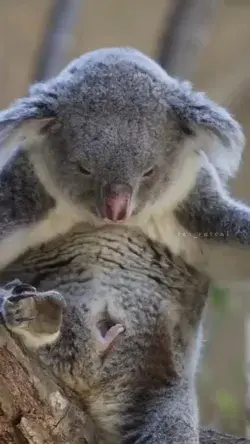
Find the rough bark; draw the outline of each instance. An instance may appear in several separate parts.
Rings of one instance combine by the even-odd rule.
[[[38,366],[36,362],[27,357],[20,347],[9,334],[4,327],[0,327],[0,444],[84,444],[86,441],[84,437],[86,432],[86,417],[63,392],[50,375]]]

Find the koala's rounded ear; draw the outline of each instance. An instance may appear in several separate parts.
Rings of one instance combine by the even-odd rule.
[[[17,149],[29,147],[31,142],[45,135],[47,128],[55,121],[55,117],[43,104],[28,98],[24,98],[17,101],[9,108],[0,112],[0,170],[7,162],[13,156]]]
[[[211,100],[207,98],[205,93],[195,92],[189,82],[177,82],[172,84],[167,91],[167,101],[170,113],[178,121],[183,132],[187,135],[187,139],[191,141],[190,146],[196,151],[203,151],[222,177],[226,179],[235,175],[239,167],[240,162],[245,144],[245,138],[240,124],[230,115],[228,111]]]

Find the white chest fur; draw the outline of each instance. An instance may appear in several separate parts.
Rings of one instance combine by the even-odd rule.
[[[152,239],[162,243],[175,255],[179,255],[190,264],[194,265],[202,260],[202,253],[200,248],[200,244],[194,236],[184,230],[175,218],[173,210],[180,201],[184,198],[188,191],[193,186],[200,161],[199,157],[189,155],[182,157],[173,174],[171,183],[166,193],[154,208],[145,211],[139,216],[131,220],[130,224],[139,228],[148,236]],[[44,242],[48,242],[60,234],[66,233],[75,225],[80,222],[85,222],[93,225],[97,225],[97,219],[90,214],[84,211],[79,212],[70,202],[66,202],[58,192],[41,161],[35,163],[38,176],[58,203],[55,209],[51,210],[47,215],[45,219],[38,223],[25,227],[21,227],[15,231],[0,243],[0,270],[5,267],[28,249]]]
[[[203,260],[201,246],[196,237],[186,231],[178,222],[173,213],[169,212],[159,216],[151,216],[145,225],[140,226],[143,232],[152,239],[163,244],[165,246],[175,255],[180,256],[191,265],[195,265],[198,261],[199,263]]]
[[[151,208],[145,211],[135,219],[135,225],[139,227],[150,238],[159,242],[166,246],[173,254],[180,256],[191,265],[195,265],[204,260],[200,243],[198,238],[185,230],[180,224],[174,215],[174,211],[178,204],[185,199],[195,183],[198,171],[204,159],[196,154],[191,155],[188,150],[186,154],[180,157],[179,161],[172,173],[171,182],[166,191],[155,205]]]
[[[48,213],[46,218],[38,223],[18,228],[11,234],[4,239],[0,244],[0,269],[2,269],[12,262],[20,255],[30,248],[55,238],[58,234],[63,234],[70,230],[80,219],[79,214],[67,205],[62,203]]]
[[[45,219],[31,226],[21,227],[4,239],[0,244],[0,270],[5,267],[28,249],[49,241],[58,236],[67,232],[75,225],[81,221],[90,222],[87,217],[85,218],[83,214],[79,214],[73,207],[70,207],[66,204],[59,204],[54,210],[50,211]],[[192,264],[197,260],[201,260],[201,253],[196,239],[184,230],[178,223],[172,212],[168,212],[157,216],[150,216],[143,224],[142,220],[135,223],[148,237],[165,245],[174,255],[180,255],[183,259]]]

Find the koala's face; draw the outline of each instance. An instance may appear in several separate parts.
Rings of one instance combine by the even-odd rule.
[[[50,173],[60,190],[68,195],[71,201],[86,208],[98,217],[115,222],[122,222],[132,215],[136,215],[148,206],[154,203],[168,186],[182,139],[184,135],[173,121],[168,118],[166,104],[161,102],[161,83],[157,81],[147,72],[128,59],[119,59],[112,57],[103,60],[72,67],[72,74],[68,74],[67,81],[63,77],[54,83],[53,92],[58,98],[58,112],[55,129],[50,128],[49,147],[44,152]]]
[[[71,201],[78,205],[82,205],[96,215],[112,221],[123,221],[133,214],[142,211],[144,207],[154,203],[166,189],[169,183],[177,156],[180,139],[177,133],[176,140],[171,139],[167,150],[166,145],[168,136],[158,122],[149,115],[145,115],[139,110],[134,111],[126,109],[121,113],[115,106],[113,111],[107,109],[107,114],[90,110],[78,118],[70,130],[70,120],[66,121],[68,128],[62,127],[57,135],[51,138],[52,143],[47,154],[47,164],[53,178],[63,193],[67,193]],[[110,107],[109,99],[104,106]]]
[[[0,113],[0,168],[9,158],[13,143],[31,141],[45,133],[46,141],[42,145],[42,161],[58,189],[76,205],[88,210],[97,217],[115,222],[127,220],[131,215],[137,215],[156,203],[172,201],[175,206],[186,196],[194,183],[197,172],[195,164],[200,151],[204,151],[221,176],[227,178],[234,175],[238,168],[244,143],[244,137],[239,125],[228,113],[202,94],[193,91],[190,84],[171,78],[153,61],[136,50],[123,48],[107,48],[88,53],[73,62],[55,78],[31,88],[29,97],[21,99],[8,109]],[[5,150],[1,149],[4,141]]]

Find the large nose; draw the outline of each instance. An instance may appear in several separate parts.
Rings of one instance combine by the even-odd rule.
[[[123,221],[129,217],[131,212],[131,203],[132,189],[130,185],[124,184],[119,184],[116,183],[112,184],[108,184],[103,187],[103,209],[104,217],[110,220],[115,222],[119,221]]]

